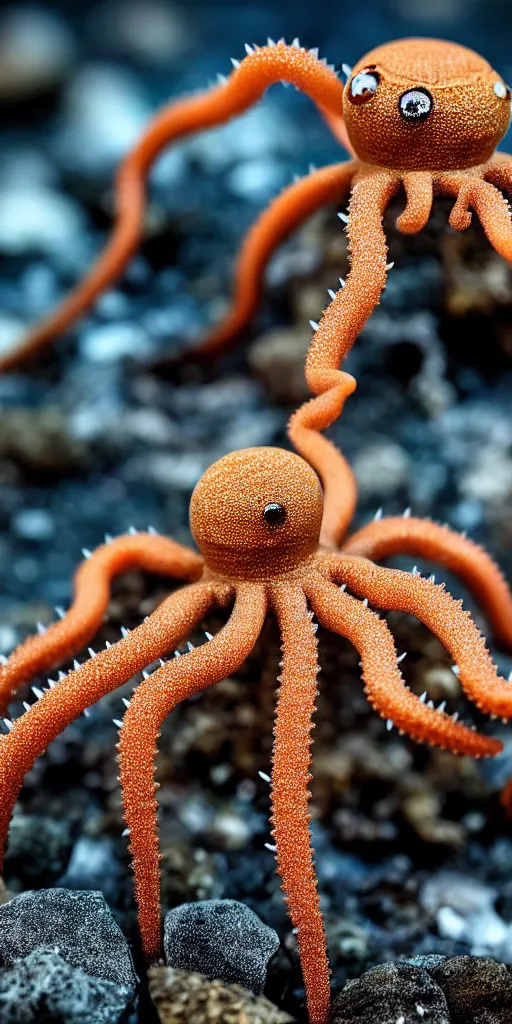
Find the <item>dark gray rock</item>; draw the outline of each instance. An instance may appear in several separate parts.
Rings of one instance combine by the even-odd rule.
[[[452,1024],[445,997],[441,989],[424,968],[405,963],[386,963],[367,971],[361,978],[349,982],[334,1000],[331,1020],[333,1024],[398,1024]]]
[[[432,956],[423,958],[424,967],[444,992],[449,1010],[451,1024],[508,1024],[512,1019],[512,979],[510,968],[489,958],[464,955],[450,958]]]
[[[79,1024],[112,1024],[117,1021],[133,998],[137,981],[128,944],[102,895],[97,892],[54,889],[35,892],[27,891],[0,907],[0,1024],[39,1022],[47,1019]]]
[[[265,982],[268,962],[277,951],[280,943],[276,932],[264,924],[256,914],[242,903],[232,900],[211,900],[184,904],[171,910],[166,916],[164,927],[164,950],[167,965],[176,969],[200,973],[212,979],[219,979],[228,983],[237,983],[257,994],[262,992]]]
[[[73,967],[50,947],[40,947],[25,957],[14,961],[12,966],[0,972],[0,1024],[95,1024],[115,1024],[125,1012],[127,1003],[127,989],[112,982],[92,977],[79,968]]]

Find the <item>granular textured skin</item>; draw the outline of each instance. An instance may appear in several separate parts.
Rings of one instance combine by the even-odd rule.
[[[150,961],[160,957],[160,864],[155,773],[157,743],[162,722],[179,702],[235,672],[252,650],[268,612],[276,614],[282,637],[283,657],[274,731],[271,822],[278,870],[297,939],[311,1024],[325,1024],[330,1009],[329,971],[310,835],[308,812],[312,729],[317,690],[318,662],[315,615],[325,627],[348,638],[359,652],[366,694],[379,714],[415,739],[476,757],[493,756],[502,745],[454,720],[444,711],[425,704],[405,686],[389,626],[370,607],[401,609],[421,618],[446,647],[459,671],[461,686],[482,711],[512,718],[512,688],[496,673],[483,639],[467,612],[440,586],[417,575],[378,567],[370,558],[403,550],[423,552],[459,571],[505,639],[512,647],[512,600],[495,565],[480,547],[444,527],[414,519],[385,521],[376,532],[372,523],[338,550],[319,540],[348,515],[343,458],[336,448],[309,427],[310,456],[326,483],[325,496],[313,467],[296,455],[279,449],[255,448],[227,455],[206,472],[191,497],[191,526],[202,555],[152,536],[117,539],[91,555],[79,573],[75,603],[62,621],[18,648],[0,672],[0,697],[6,704],[40,663],[47,666],[79,648],[95,623],[88,618],[89,605],[98,615],[107,608],[109,576],[129,565],[158,567],[158,551],[163,556],[159,571],[179,574],[190,582],[170,596],[136,629],[51,685],[0,740],[0,841],[3,850],[13,807],[24,777],[38,755],[83,709],[158,659],[172,655],[136,687],[120,726],[118,750],[124,813],[129,834],[143,948]],[[233,606],[226,625],[205,643],[176,659],[171,653],[213,608]],[[503,606],[499,614],[494,595],[501,587]],[[89,602],[84,602],[83,581],[86,571]]]
[[[151,967],[148,973],[150,994],[156,1007],[162,1024],[294,1024],[294,1019],[263,997],[257,995],[238,985],[228,985],[218,980],[211,980],[196,972],[188,972],[168,967]]]

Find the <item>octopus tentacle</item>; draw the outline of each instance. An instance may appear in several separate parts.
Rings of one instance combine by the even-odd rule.
[[[141,683],[131,700],[120,731],[118,750],[125,820],[130,833],[130,850],[132,855],[142,943],[145,956],[152,961],[160,955],[160,883],[155,772],[156,743],[163,720],[181,701],[220,680],[238,668],[252,650],[263,625],[267,604],[264,586],[242,584],[237,588],[235,604],[228,622],[213,639],[199,648],[165,665]]]
[[[235,275],[235,294],[232,308],[225,320],[208,334],[193,350],[193,355],[209,355],[224,349],[247,324],[256,310],[260,300],[263,275],[267,263],[277,246],[304,221],[324,204],[345,199],[356,167],[355,160],[317,170],[289,187],[266,209],[247,235],[238,257]]]
[[[512,191],[512,156],[499,151],[493,157],[485,169],[483,178],[503,191],[510,194]]]
[[[38,674],[52,668],[78,652],[94,635],[101,624],[109,602],[111,580],[116,576],[135,568],[156,574],[192,581],[201,575],[203,560],[195,551],[159,535],[137,534],[121,536],[101,546],[80,565],[74,577],[74,597],[71,607],[64,617],[50,626],[45,633],[31,636],[12,653],[6,665],[0,668],[0,710],[4,709],[21,685]]]
[[[512,593],[500,569],[482,547],[446,526],[411,517],[390,517],[371,522],[359,530],[342,545],[341,552],[346,555],[359,555],[376,562],[396,554],[420,555],[429,560],[438,562],[461,578],[480,604],[490,621],[496,636],[507,646],[512,647]]]
[[[406,207],[397,220],[396,226],[402,233],[413,234],[423,229],[428,221],[431,213],[433,198],[433,184],[431,171],[415,171],[404,174],[402,181],[406,194]]]
[[[334,557],[330,564],[335,579],[346,584],[350,591],[382,608],[407,612],[422,621],[449,651],[456,665],[461,685],[466,694],[481,711],[507,719],[512,717],[512,686],[503,678],[498,675],[483,638],[468,612],[462,609],[462,602],[452,598],[442,585],[437,585],[431,581],[399,570],[383,568],[361,557],[341,555],[337,563]]]
[[[317,690],[318,659],[315,628],[302,590],[288,587],[272,589],[272,599],[281,629],[283,658],[275,721],[272,778],[272,824],[275,841],[278,872],[282,879],[290,916],[296,932],[306,992],[309,1021],[313,1024],[326,1024],[330,1006],[329,969],[326,952],[326,942],[320,909],[309,826],[310,816],[308,812],[311,753],[311,730]]]
[[[501,751],[502,745],[499,741],[482,736],[458,722],[454,722],[450,716],[426,705],[406,687],[397,663],[397,654],[392,636],[386,623],[360,601],[338,589],[334,584],[320,576],[307,582],[306,593],[320,622],[324,627],[345,637],[353,644],[360,654],[366,695],[374,708],[384,719],[391,720],[399,729],[417,741],[436,745],[458,754],[467,754],[477,758],[495,755]],[[344,576],[345,560],[338,559],[339,577]]]
[[[59,734],[87,708],[187,637],[193,628],[216,603],[227,603],[231,592],[229,587],[216,587],[208,583],[195,583],[167,598],[150,617],[123,639],[111,647],[100,652],[75,671],[71,672],[52,689],[46,691],[40,699],[14,723],[9,734],[0,737],[0,790],[2,794],[0,805],[0,867],[1,871],[10,817],[25,775],[30,770],[36,759]]]
[[[398,175],[377,169],[357,176],[352,190],[347,228],[351,263],[351,269],[345,283],[323,314],[309,350],[306,363],[306,380],[315,397],[301,407],[290,419],[288,430],[290,439],[296,448],[319,473],[325,491],[325,507],[321,541],[326,546],[335,548],[344,534],[354,511],[356,492],[352,474],[337,447],[317,434],[334,422],[340,414],[347,397],[355,390],[356,382],[351,375],[338,369],[379,300],[385,284],[387,248],[382,225],[383,214],[391,197],[399,189],[400,181]]]
[[[436,178],[437,190],[442,194],[455,195],[457,198],[449,218],[450,225],[456,230],[462,231],[468,227],[471,222],[471,214],[468,207],[472,207],[478,215],[487,238],[495,250],[506,260],[512,261],[512,224],[510,206],[504,195],[490,182],[475,178],[457,175],[441,174]]]
[[[56,336],[65,330],[92,305],[97,296],[118,278],[139,245],[143,229],[146,200],[146,179],[151,166],[164,148],[174,141],[194,132],[211,128],[241,114],[259,99],[270,85],[281,80],[289,82],[308,95],[322,111],[330,111],[338,115],[341,109],[343,88],[334,71],[330,69],[312,52],[280,42],[276,45],[264,47],[252,51],[220,86],[170,105],[157,115],[140,141],[121,165],[116,182],[116,222],[110,239],[94,266],[83,280],[51,315],[34,328],[17,348],[0,358],[0,371],[8,370],[45,347]]]

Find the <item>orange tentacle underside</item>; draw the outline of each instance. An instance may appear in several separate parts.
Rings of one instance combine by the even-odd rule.
[[[143,950],[149,960],[159,958],[161,944],[159,851],[155,773],[156,746],[160,727],[165,717],[184,699],[221,680],[237,669],[250,653],[262,628],[267,604],[264,587],[241,585],[237,592],[236,601],[229,621],[215,637],[206,644],[160,668],[140,684],[130,702],[120,732],[118,751],[125,820],[130,831],[130,849],[132,856]],[[206,599],[201,606],[195,604],[196,618],[201,617],[209,607]]]
[[[308,814],[312,717],[316,707],[318,664],[315,628],[302,590],[275,587],[272,596],[282,635],[283,663],[277,704],[274,736],[272,782],[272,824],[275,841],[278,872],[282,879],[289,913],[296,932],[306,990],[309,1021],[313,1024],[324,1024],[330,1007],[329,970],[313,860]]]

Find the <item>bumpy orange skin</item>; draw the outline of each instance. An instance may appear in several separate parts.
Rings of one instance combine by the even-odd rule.
[[[94,633],[106,609],[112,576],[136,566],[189,580],[131,633],[66,675],[62,674],[0,739],[0,862],[13,808],[24,777],[43,750],[83,710],[159,658],[162,664],[138,685],[124,715],[118,746],[123,805],[133,863],[143,948],[149,960],[160,954],[160,885],[155,772],[156,747],[162,721],[180,701],[235,672],[253,648],[269,610],[276,614],[282,637],[283,657],[274,734],[271,818],[277,864],[298,944],[311,1023],[326,1024],[329,1012],[329,969],[310,838],[308,813],[312,723],[317,690],[318,663],[315,615],[324,626],[348,638],[360,652],[365,691],[376,711],[415,739],[479,758],[499,753],[502,744],[453,720],[446,712],[424,704],[403,682],[392,636],[385,622],[368,605],[406,610],[423,620],[445,645],[457,666],[462,687],[482,711],[512,717],[512,687],[497,675],[483,640],[467,612],[440,586],[416,575],[378,567],[371,559],[402,551],[422,553],[460,572],[506,641],[512,645],[512,600],[496,566],[480,548],[443,527],[413,519],[383,520],[361,530],[337,552],[319,543],[325,522],[339,521],[346,504],[342,474],[324,502],[320,481],[312,467],[296,454],[273,448],[255,448],[229,454],[211,467],[197,484],[191,500],[190,520],[201,555],[158,536],[121,537],[95,551],[77,572],[74,603],[64,619],[41,636],[27,639],[0,671],[0,697],[5,707],[24,681],[75,653]],[[227,625],[203,645],[176,659],[171,653],[212,608],[233,605]]]

